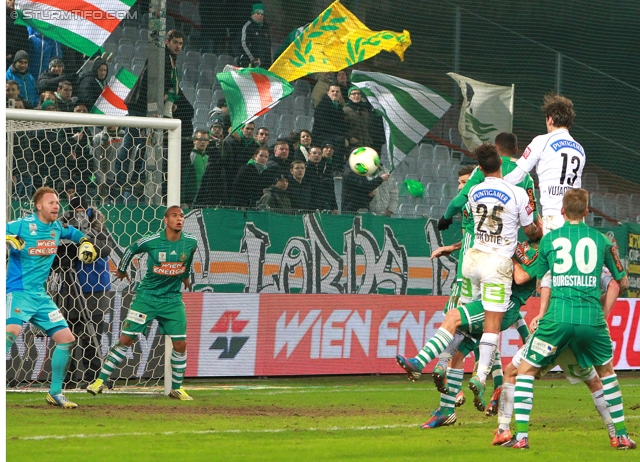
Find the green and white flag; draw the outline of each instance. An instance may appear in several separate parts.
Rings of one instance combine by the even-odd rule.
[[[217,78],[220,83],[225,95],[230,117],[232,132],[246,123],[265,113],[273,107],[283,98],[293,93],[294,89],[292,85],[284,79],[262,68],[238,68],[231,66],[226,66],[224,71],[217,74]]]
[[[452,104],[447,99],[429,88],[414,82],[390,75],[379,73],[355,71],[351,74],[351,82],[358,87],[375,109],[382,113],[384,122],[388,150],[392,161],[400,162],[420,142],[433,126],[447,111]]]
[[[109,115],[124,116],[128,114],[128,109],[125,100],[134,86],[138,77],[125,68],[121,68],[109,81],[107,85],[103,90],[95,104],[90,111],[91,113]]]
[[[33,27],[45,36],[61,43],[90,57],[102,49],[103,44],[122,20],[127,17],[129,10],[136,0],[15,0],[15,8],[17,15],[16,24]]]
[[[512,131],[514,91],[514,85],[508,86],[501,86],[485,83],[451,72],[448,75],[457,82],[462,91],[463,99],[458,128],[464,143],[468,150],[472,150],[486,142],[493,143],[497,134]]]

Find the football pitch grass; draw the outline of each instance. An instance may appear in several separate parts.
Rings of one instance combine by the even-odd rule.
[[[609,447],[608,435],[587,388],[583,385],[572,386],[566,380],[556,377],[536,382],[530,437],[531,450],[525,451],[491,446],[492,432],[497,426],[496,417],[488,418],[473,408],[471,393],[466,387],[469,376],[465,376],[464,388],[468,403],[457,409],[458,422],[454,426],[428,430],[419,429],[437,406],[439,397],[428,375],[417,383],[408,382],[404,376],[358,376],[188,381],[184,385],[195,401],[179,402],[158,394],[106,392],[95,397],[85,393],[68,393],[69,398],[80,406],[74,410],[63,410],[46,405],[44,393],[7,393],[6,444],[8,461],[149,461],[272,460],[276,461],[411,460],[494,462],[505,456],[512,460],[561,461],[640,460],[640,451],[617,451]],[[619,376],[623,394],[627,427],[632,438],[640,441],[640,374],[632,373]]]

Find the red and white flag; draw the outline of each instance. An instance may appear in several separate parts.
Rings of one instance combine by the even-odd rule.
[[[61,43],[90,57],[100,50],[103,44],[122,20],[127,16],[136,0],[15,0],[15,9],[18,16],[15,24],[33,27],[45,36]]]
[[[128,114],[128,109],[125,100],[134,86],[138,77],[125,68],[121,68],[109,81],[107,85],[102,92],[95,104],[90,111],[91,113],[109,115],[124,116]]]
[[[283,98],[293,93],[294,89],[290,83],[278,76],[262,68],[237,68],[228,65],[223,72],[217,74],[217,78],[221,85],[225,95],[231,121],[232,131],[234,131],[246,123],[265,113],[273,107]]]

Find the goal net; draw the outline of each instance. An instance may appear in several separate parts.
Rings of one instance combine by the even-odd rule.
[[[77,339],[64,385],[66,389],[83,388],[99,374],[102,360],[119,337],[121,327],[137,285],[146,273],[146,255],[133,261],[129,270],[131,282],[118,280],[113,275],[127,246],[142,236],[161,229],[164,206],[179,203],[180,175],[180,120],[160,119],[7,109],[7,219],[11,220],[33,213],[32,194],[39,186],[50,186],[57,191],[61,200],[60,220],[79,229],[105,248],[97,262],[89,267],[78,262],[76,244],[62,241],[47,283],[47,291],[61,310]],[[51,358],[54,342],[35,326],[26,324],[7,357],[7,390],[25,390],[47,386],[51,378]],[[158,323],[154,320],[145,336],[141,335],[127,353],[127,359],[111,377],[118,387],[161,387],[165,371],[165,353],[170,352],[164,337],[158,334]]]

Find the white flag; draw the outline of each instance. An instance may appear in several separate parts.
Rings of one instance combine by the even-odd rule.
[[[497,134],[512,131],[513,111],[514,85],[508,86],[501,86],[485,83],[451,72],[447,74],[459,84],[463,97],[463,102],[458,127],[460,134],[467,149],[471,151],[485,142],[493,143]]]

